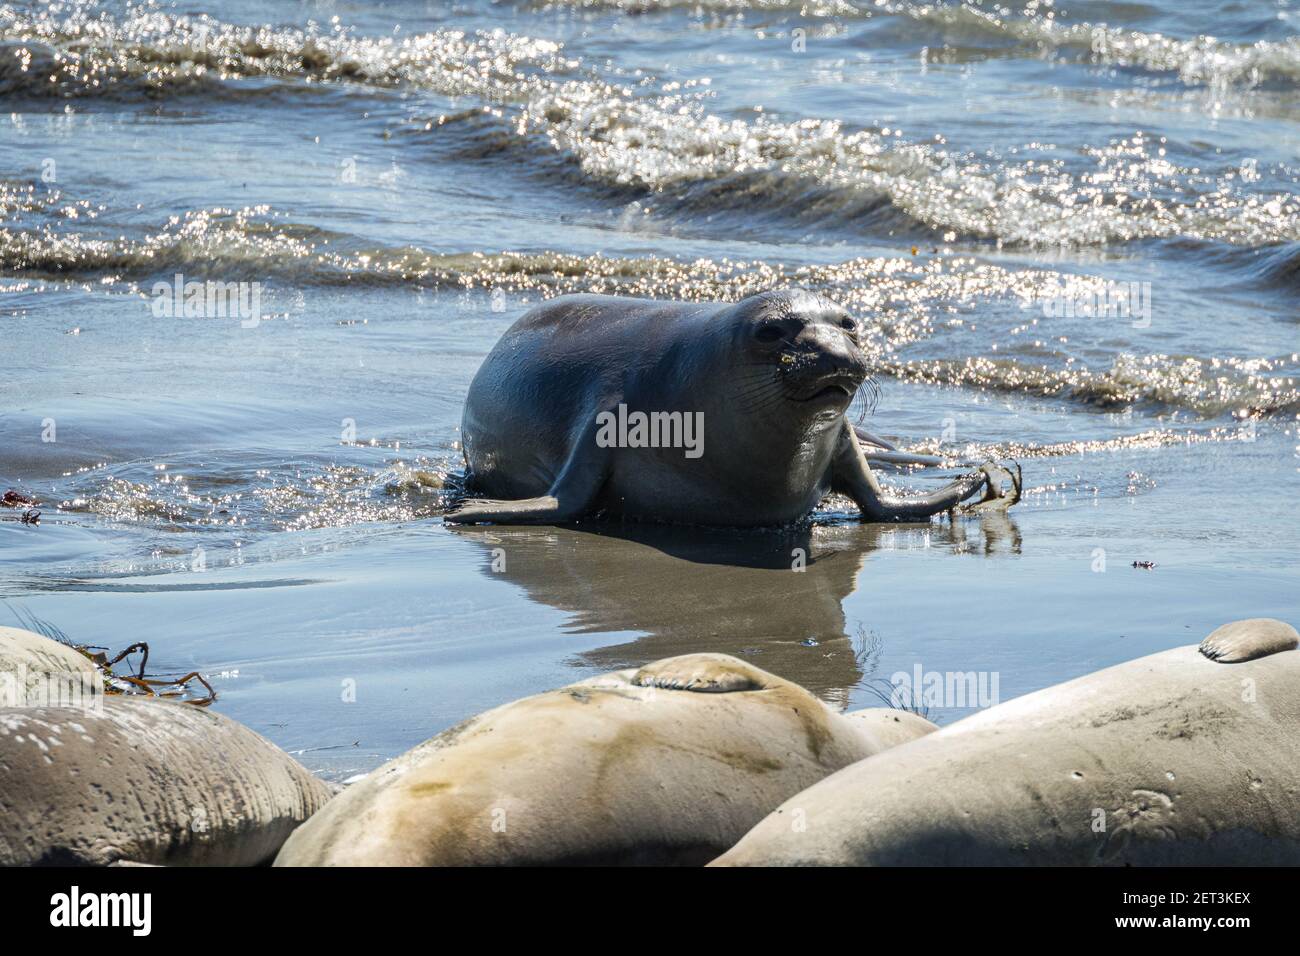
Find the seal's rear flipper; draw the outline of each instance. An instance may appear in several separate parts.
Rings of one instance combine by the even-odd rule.
[[[876,446],[887,451],[897,451],[896,445],[854,424],[853,429],[855,434],[859,441],[867,444]],[[869,452],[868,448],[863,450]]]
[[[466,499],[455,509],[444,516],[444,522],[463,524],[488,523],[511,524],[546,524],[567,521],[576,516],[567,513],[553,495],[534,498],[514,500]]]
[[[852,425],[851,429],[866,459],[872,463],[889,464],[893,465],[935,467],[944,464],[944,459],[938,456],[924,455],[899,451],[894,444],[856,425]]]
[[[481,523],[520,524],[556,524],[575,520],[591,511],[593,503],[605,482],[609,451],[596,442],[596,426],[592,424],[574,437],[573,446],[564,467],[544,496],[514,500],[484,499],[465,499],[457,508],[443,516],[445,522],[464,524]]]
[[[765,679],[771,676],[747,663],[729,655],[713,653],[700,653],[673,657],[648,664],[636,672],[630,681],[637,686],[711,693],[722,693],[765,689],[770,683]]]
[[[1247,661],[1296,648],[1300,638],[1295,628],[1284,622],[1269,618],[1257,618],[1231,622],[1216,629],[1203,640],[1199,647],[1200,653],[1210,660],[1220,663],[1235,663]]]
[[[893,451],[864,448],[863,452],[869,463],[873,463],[897,465],[909,465],[929,467],[939,467],[945,463],[942,457]]]

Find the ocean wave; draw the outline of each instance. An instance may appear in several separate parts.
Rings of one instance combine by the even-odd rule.
[[[1006,156],[958,151],[943,141],[909,142],[899,129],[853,129],[834,119],[721,116],[711,112],[708,79],[669,84],[665,93],[642,81],[634,87],[589,77],[537,85],[509,109],[410,118],[407,130],[461,139],[464,155],[491,157],[513,148],[536,175],[575,178],[585,185],[643,199],[650,211],[708,219],[733,211],[750,225],[767,220],[859,234],[947,241],[971,240],[1029,249],[1082,247],[1152,239],[1187,238],[1251,246],[1300,240],[1300,195],[1256,189],[1264,174],[1251,159],[1215,170],[1179,165],[1170,158],[1167,138],[1139,132],[1063,157],[1055,144],[1030,143],[1009,149]],[[538,139],[570,164],[563,170],[538,160]]]
[[[906,359],[884,358],[878,371],[908,381],[947,386],[957,386],[1077,402],[1106,410],[1149,408],[1156,410],[1185,410],[1207,419],[1229,415],[1241,421],[1300,415],[1300,376],[1279,374],[1280,370],[1297,368],[1298,356],[1242,359],[1119,353],[1108,368],[1091,369],[1074,362],[1058,367],[1008,358],[989,357]]]
[[[676,94],[655,98],[622,94],[604,84],[575,81],[552,86],[521,107],[522,123],[574,160],[588,178],[610,185],[638,187],[671,209],[743,210],[748,217],[792,210],[816,215],[817,221],[863,230],[896,228],[904,220],[943,240],[977,239],[1030,248],[1102,245],[1110,242],[1181,236],[1251,245],[1300,239],[1300,198],[1291,193],[1259,194],[1242,188],[1239,168],[1215,173],[1176,165],[1167,157],[1164,139],[1141,133],[1078,153],[1092,168],[1073,172],[1050,145],[1030,144],[1016,151],[1027,159],[1005,160],[954,151],[937,144],[904,141],[899,130],[847,130],[840,121],[724,118],[707,112],[702,103]]]
[[[830,296],[864,319],[865,345],[879,373],[905,380],[1059,399],[1106,409],[1136,407],[1190,411],[1207,419],[1231,414],[1242,419],[1300,414],[1300,381],[1283,371],[1296,366],[1296,357],[1242,359],[1120,354],[1109,368],[1088,368],[1068,355],[1015,354],[1026,348],[1020,311],[1037,302],[1105,296],[1108,284],[1100,277],[1063,273],[1043,268],[1009,268],[969,256],[938,255],[861,257],[830,265],[798,266],[763,261],[590,256],[554,252],[442,253],[411,247],[375,247],[348,235],[284,221],[265,207],[192,212],[145,239],[90,240],[82,236],[0,230],[0,262],[7,271],[62,278],[106,277],[147,298],[151,279],[169,279],[179,271],[189,280],[256,281],[283,281],[290,290],[313,286],[394,287],[429,289],[481,297],[503,294],[525,303],[576,291],[692,301],[734,301],[767,289],[798,285]],[[939,336],[952,341],[966,323],[953,315],[991,308],[1012,317],[1006,324],[1015,325],[1003,338],[981,317],[982,343],[996,354],[960,358],[913,355]],[[1287,268],[1294,267],[1294,249],[1273,255]]]
[[[265,77],[300,80],[304,85],[340,81],[386,86],[416,85],[456,95],[493,93],[518,82],[530,69],[553,74],[577,70],[579,62],[564,56],[559,43],[491,30],[471,35],[452,29],[400,37],[360,37],[337,23],[328,29],[233,25],[205,15],[171,14],[148,5],[129,5],[120,17],[91,6],[69,5],[37,12],[0,4],[0,93],[46,96],[96,96],[133,91],[161,94],[172,90],[214,88],[226,80]],[[784,12],[813,18],[856,19],[899,18],[925,29],[914,36],[921,58],[941,60],[950,41],[993,41],[989,51],[1005,56],[1007,41],[1017,44],[1026,55],[1075,54],[1085,63],[1176,74],[1186,85],[1219,88],[1300,83],[1300,37],[1240,44],[1204,35],[1183,39],[1100,23],[1068,22],[1066,17],[1033,1],[1017,12],[999,5],[888,2],[852,3],[841,0],[673,0],[651,3],[620,0],[548,0],[542,7],[611,8],[640,13],[673,9],[715,13]],[[945,41],[936,46],[924,45],[926,39]]]
[[[101,277],[118,281],[136,280],[186,270],[201,277],[230,274],[290,277],[309,264],[314,251],[327,245],[333,234],[316,228],[278,221],[266,206],[236,210],[219,208],[190,212],[178,217],[159,230],[136,240],[122,236],[110,239],[98,238],[85,232],[66,231],[48,223],[39,228],[19,229],[0,228],[0,269],[14,275],[71,279]],[[328,267],[331,258],[321,253],[317,273],[300,276],[307,285],[347,281],[346,275],[335,275]],[[45,200],[36,192],[27,195],[29,212],[60,203],[59,194],[51,192]]]
[[[141,292],[150,279],[170,279],[176,271],[196,279],[244,280],[280,279],[294,286],[412,287],[476,292],[551,295],[582,291],[692,300],[734,300],[778,285],[804,285],[833,292],[848,304],[884,315],[932,300],[973,302],[983,297],[1002,296],[1033,302],[1058,293],[1069,277],[1050,270],[1006,268],[963,256],[864,257],[833,265],[798,267],[758,260],[681,260],[653,256],[626,258],[553,252],[441,253],[410,246],[374,246],[351,235],[294,222],[264,205],[239,209],[219,208],[189,211],[141,238],[102,238],[51,228],[21,230],[0,228],[0,270],[21,276],[73,280],[96,278],[125,284]]]
[[[749,229],[766,222],[834,232],[930,242],[981,241],[1015,249],[1073,248],[1152,239],[1193,239],[1251,246],[1300,240],[1300,197],[1291,192],[1262,193],[1251,186],[1265,178],[1251,159],[1216,171],[1178,165],[1168,157],[1167,139],[1139,132],[1098,147],[1081,148],[1067,161],[1055,145],[1032,143],[1008,150],[1014,159],[956,151],[944,143],[908,142],[897,129],[853,130],[836,120],[721,117],[708,111],[704,85],[659,96],[600,81],[572,80],[541,88],[517,107],[411,117],[404,132],[456,143],[454,155],[489,160],[510,154],[532,175],[604,191],[623,201],[637,201],[650,213],[709,221],[733,212]]]
[[[1274,82],[1291,86],[1300,80],[1300,38],[1239,44],[1206,35],[1183,39],[1101,23],[1069,22],[1067,15],[1047,4],[1031,0],[1016,11],[1003,4],[960,3],[854,2],[843,0],[598,0],[541,0],[533,5],[547,8],[609,9],[641,14],[672,9],[724,16],[753,12],[761,14],[787,13],[817,19],[864,20],[893,17],[917,24],[916,42],[938,39],[942,45],[935,48],[924,47],[924,55],[941,59],[949,43],[990,41],[989,51],[1006,56],[1006,43],[1014,43],[1027,56],[1041,56],[1045,53],[1072,55],[1089,64],[1176,74],[1184,84],[1222,88],[1232,86],[1252,87]]]
[[[121,22],[80,8],[65,18],[25,15],[0,7],[0,26],[8,44],[0,53],[0,90],[56,97],[165,92],[253,77],[272,77],[304,87],[338,81],[385,86],[411,85],[483,102],[482,110],[410,118],[406,129],[467,138],[465,158],[489,158],[512,148],[528,153],[525,169],[552,174],[540,155],[558,156],[584,185],[640,196],[669,213],[703,216],[732,212],[859,234],[979,241],[1028,248],[1089,246],[1154,238],[1185,237],[1248,245],[1300,241],[1300,198],[1289,192],[1267,193],[1245,184],[1259,180],[1258,170],[1187,168],[1168,159],[1163,139],[1139,133],[1063,159],[1053,145],[1027,144],[1002,157],[961,152],[940,142],[908,142],[897,129],[851,129],[836,120],[722,116],[711,113],[708,79],[661,84],[646,76],[630,84],[595,76],[553,42],[497,32],[472,36],[450,30],[399,39],[354,37],[341,28],[325,36],[284,28],[230,26],[204,17],[178,17],[138,8]],[[455,122],[477,114],[495,124]]]
[[[1254,437],[1248,428],[1240,424],[1226,424],[1195,427],[1158,427],[1102,439],[1075,439],[1045,444],[1036,442],[1015,440],[967,442],[959,445],[932,440],[924,440],[906,443],[906,450],[912,453],[936,455],[952,463],[980,463],[990,461],[1019,461],[1071,457],[1204,444],[1247,441]]]
[[[1260,261],[1254,272],[1255,277],[1270,285],[1300,291],[1300,242],[1289,242],[1258,250]]]
[[[145,6],[130,7],[119,20],[107,12],[79,6],[36,12],[25,11],[0,5],[0,95],[68,98],[162,96],[181,93],[232,91],[231,82],[256,78],[283,80],[304,88],[339,82],[382,87],[417,86],[451,95],[477,95],[499,99],[514,86],[525,86],[530,71],[556,76],[576,67],[553,41],[511,35],[499,30],[471,35],[458,31],[437,31],[405,37],[360,37],[337,25],[330,32],[222,23],[206,15],[174,15]]]
[[[1168,241],[1166,245],[1169,253],[1187,261],[1194,262],[1240,284],[1264,290],[1293,294],[1300,291],[1300,241],[1283,241],[1254,246],[1236,246],[1199,240],[1179,238]]]

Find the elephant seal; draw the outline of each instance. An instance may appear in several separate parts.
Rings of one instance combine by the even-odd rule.
[[[608,674],[498,707],[448,730],[385,765],[347,789],[289,838],[276,861],[277,866],[357,865],[703,864],[725,849],[782,800],[840,768],[881,751],[886,743],[934,730],[930,723],[847,718],[829,709],[805,689],[732,657],[719,654],[691,654]]]
[[[264,738],[229,718],[183,703],[147,698],[107,696],[92,707],[0,707],[0,866],[152,864],[253,866],[272,858],[292,829],[325,804],[332,794],[329,788]]]
[[[916,520],[947,511],[984,489],[983,508],[1007,507],[1019,498],[1019,476],[1013,476],[1013,492],[1003,494],[1000,471],[988,465],[930,494],[904,497],[886,492],[872,472],[858,434],[844,415],[868,372],[856,323],[841,306],[798,289],[762,293],[735,303],[680,303],[586,294],[562,296],[531,309],[504,333],[471,382],[461,427],[468,491],[474,495],[445,517],[455,523],[563,523],[597,513],[672,523],[727,526],[777,526],[807,516],[831,490],[851,496],[867,520]]]
[[[101,708],[43,707],[0,708],[0,849],[0,865],[109,865],[129,862],[174,865],[255,865],[271,859],[291,830],[328,801],[332,791],[268,741],[229,718],[186,704],[162,700],[106,697]]]
[[[1282,622],[1260,619],[1227,625],[1211,634],[1200,647],[1187,646],[1157,653],[1001,704],[840,772],[786,801],[717,861],[716,865],[1300,865],[1300,660],[1295,629]],[[1226,664],[1225,646],[1238,663]]]

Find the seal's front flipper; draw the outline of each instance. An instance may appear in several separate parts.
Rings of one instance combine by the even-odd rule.
[[[1294,627],[1279,620],[1267,618],[1258,618],[1236,621],[1219,627],[1205,638],[1199,646],[1200,653],[1210,660],[1222,663],[1237,663],[1252,660],[1272,654],[1295,649],[1300,641],[1300,637]]]
[[[966,513],[978,513],[992,511],[1005,511],[1020,500],[1023,480],[1022,470],[1018,463],[1012,462],[1015,468],[1014,472],[1007,468],[990,463],[983,465],[980,469],[987,477],[984,497],[976,503],[963,505],[961,510]],[[1011,490],[1005,490],[1002,483],[1004,477],[1011,482]]]
[[[902,497],[885,491],[874,474],[851,426],[846,426],[831,471],[831,490],[846,494],[855,500],[865,520],[878,521],[924,520],[936,514],[951,510],[986,486],[989,480],[988,474],[982,471],[967,475],[928,495]]]
[[[631,679],[633,684],[637,686],[708,693],[723,693],[764,689],[772,679],[770,675],[735,657],[718,653],[698,653],[679,656],[654,662],[639,669]]]
[[[444,522],[463,524],[486,523],[509,524],[556,524],[576,520],[590,511],[601,482],[584,481],[582,475],[574,476],[565,472],[553,485],[550,494],[532,498],[512,500],[486,499],[466,499],[455,509],[444,516]]]

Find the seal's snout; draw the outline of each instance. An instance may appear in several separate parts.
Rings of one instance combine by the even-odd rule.
[[[829,321],[807,323],[791,341],[794,362],[787,362],[791,384],[798,400],[807,401],[818,399],[849,402],[868,374],[866,359],[851,332]]]
[[[822,323],[808,325],[794,340],[795,346],[805,348],[816,356],[818,368],[829,374],[840,374],[857,378],[859,382],[866,376],[868,370],[865,357],[855,338],[840,328]]]
[[[798,402],[847,407],[868,374],[867,362],[859,343],[857,322],[841,307],[826,298],[801,290],[760,294],[741,304],[740,309],[753,347],[762,358],[762,364],[774,362],[785,398]]]

